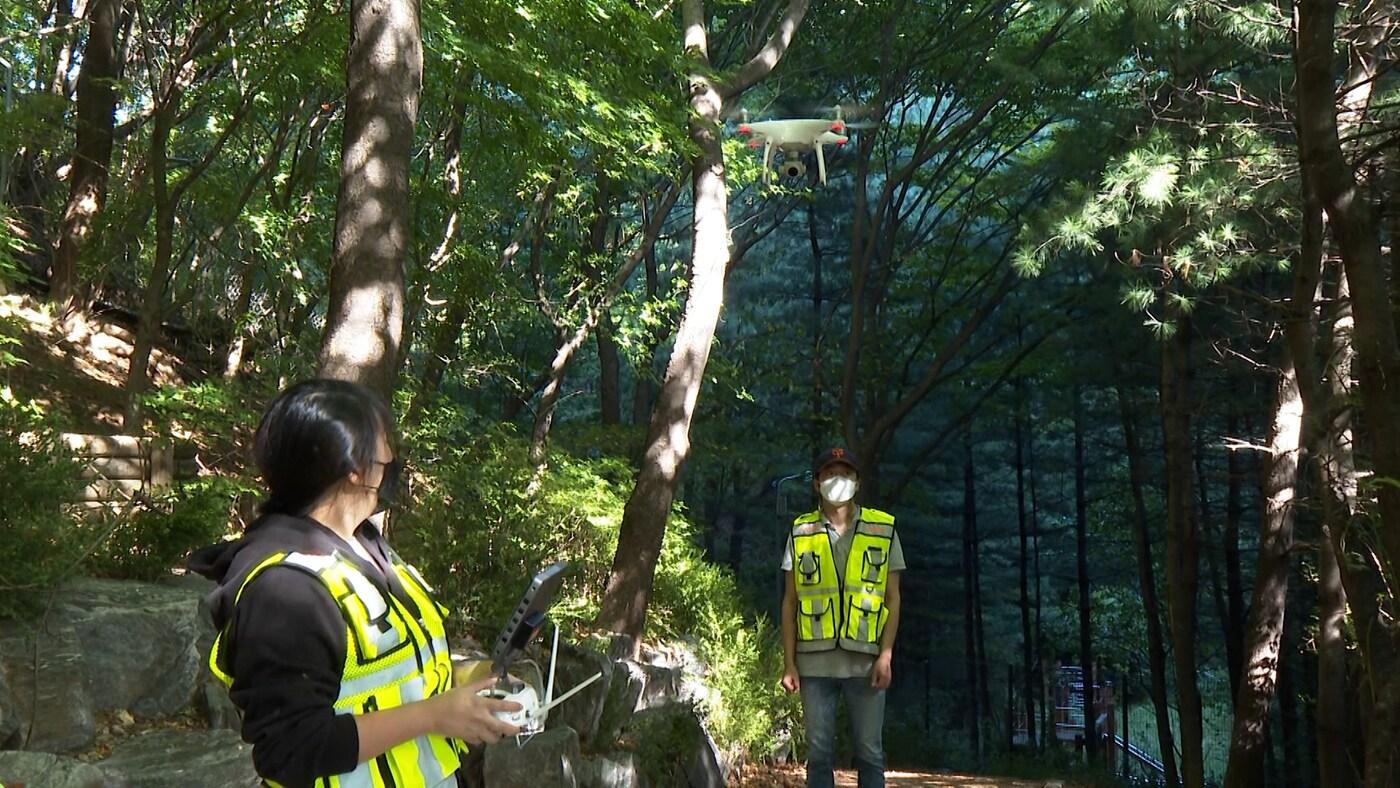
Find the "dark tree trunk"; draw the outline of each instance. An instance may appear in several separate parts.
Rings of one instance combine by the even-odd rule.
[[[600,422],[605,425],[616,425],[621,423],[620,365],[618,346],[613,338],[613,329],[611,315],[606,312],[599,317],[596,341],[600,367],[599,376]]]
[[[390,400],[398,373],[399,348],[404,328],[404,265],[411,248],[409,173],[422,80],[423,62],[419,0],[351,0],[346,102],[340,185],[338,194],[325,332],[319,360],[320,375],[363,383]]]
[[[597,620],[598,627],[627,637],[635,654],[640,648],[660,548],[673,500],[690,448],[690,428],[723,301],[725,272],[730,258],[724,157],[719,134],[722,104],[767,75],[783,55],[807,9],[808,0],[791,0],[779,28],[755,59],[746,64],[725,87],[724,94],[710,73],[704,0],[683,0],[684,44],[694,66],[688,80],[691,115],[688,133],[698,152],[693,162],[692,281],[671,357],[651,418],[637,483],[625,506],[617,548]]]
[[[1191,325],[1187,316],[1167,305],[1167,311],[1175,325],[1175,333],[1165,341],[1162,351],[1161,400],[1167,475],[1167,549],[1166,576],[1178,703],[1184,785],[1188,788],[1204,788],[1203,723],[1196,663],[1196,605],[1199,552],[1197,540],[1192,471],[1190,379]]]
[[[1035,427],[1032,410],[1028,408],[1027,418],[1026,451],[1028,482],[1030,498],[1030,518],[1034,580],[1034,620],[1036,655],[1036,675],[1041,702],[1040,711],[1041,750],[1053,741],[1054,733],[1050,721],[1050,704],[1048,696],[1049,677],[1046,662],[1046,654],[1041,650],[1044,644],[1042,614],[1042,579],[1039,544],[1039,512],[1036,480],[1035,445]]]
[[[1081,393],[1077,385],[1073,391],[1074,466],[1075,482],[1076,565],[1077,569],[1080,657],[1083,680],[1084,743],[1086,759],[1091,763],[1097,759],[1098,742],[1095,730],[1095,679],[1091,616],[1090,583],[1088,564],[1088,538],[1086,472],[1084,449],[1084,407]]]
[[[975,476],[970,437],[967,441],[964,463],[964,481],[962,546],[963,556],[962,567],[965,605],[964,609],[967,701],[970,713],[968,721],[970,740],[972,751],[980,762],[984,755],[982,733],[984,709],[979,691],[978,644],[976,621],[977,604],[975,583],[976,567],[976,509]]]
[[[1161,754],[1168,788],[1177,788],[1179,784],[1168,702],[1166,656],[1161,620],[1144,493],[1145,475],[1142,466],[1142,453],[1138,442],[1135,410],[1120,384],[1117,391],[1128,463],[1133,502],[1133,536],[1139,574],[1139,585],[1144,606],[1151,685],[1150,692],[1154,707],[1159,750]]]
[[[1037,741],[1035,713],[1036,709],[1034,672],[1035,658],[1035,644],[1032,626],[1032,614],[1029,584],[1030,577],[1029,529],[1025,479],[1024,442],[1026,407],[1024,396],[1024,380],[1018,379],[1016,386],[1017,397],[1014,432],[1019,548],[1019,580],[1022,646],[1022,670],[1024,703],[1028,743],[1033,749]]]
[[[1207,454],[1202,425],[1198,421],[1195,438],[1195,461],[1199,506],[1200,529],[1202,536],[1211,589],[1211,597],[1218,622],[1227,645],[1227,662],[1231,651],[1229,645],[1231,634],[1229,630],[1230,623],[1219,558],[1217,554],[1218,543],[1214,538],[1214,527],[1209,492],[1210,487],[1206,466]],[[1228,667],[1232,676],[1237,676],[1239,666],[1232,664]],[[1232,684],[1232,704],[1234,700],[1234,685]]]
[[[618,425],[621,420],[620,365],[618,348],[613,338],[613,328],[611,314],[605,308],[598,317],[596,332],[596,346],[599,363],[598,391],[601,423],[605,425]],[[602,262],[611,259],[607,233],[612,225],[612,207],[610,181],[601,173],[597,179],[597,192],[595,196],[595,206],[596,214],[590,228],[590,245],[595,261],[591,273],[595,281],[602,282],[607,266]]]
[[[1299,674],[1299,618],[1303,611],[1299,609],[1300,588],[1297,562],[1290,560],[1290,579],[1280,656],[1278,662],[1278,702],[1280,722],[1283,779],[1274,783],[1289,788],[1300,788],[1306,784],[1307,775],[1302,766],[1306,743],[1300,735],[1300,687],[1296,678]]]
[[[1369,451],[1376,476],[1400,480],[1400,409],[1400,344],[1381,260],[1379,235],[1372,205],[1366,200],[1342,151],[1338,131],[1335,44],[1336,0],[1303,0],[1294,6],[1297,122],[1302,173],[1324,209],[1347,275],[1354,326],[1351,337],[1364,412],[1356,442]],[[1372,699],[1366,733],[1365,786],[1375,788],[1400,784],[1400,677],[1395,676],[1396,642],[1391,626],[1379,623],[1393,617],[1394,611],[1384,607],[1390,594],[1376,595],[1387,567],[1366,566],[1367,554],[1400,555],[1400,485],[1376,485],[1380,523],[1374,530],[1377,546],[1360,551],[1361,565],[1349,571],[1346,550],[1339,550],[1346,585],[1368,671]],[[1358,41],[1352,42],[1348,88],[1373,84],[1388,24],[1376,24],[1391,10],[1387,4],[1367,3],[1359,9]]]
[[[66,315],[79,306],[80,294],[79,259],[105,203],[113,141],[114,116],[117,98],[116,81],[120,79],[122,69],[117,57],[115,30],[122,0],[92,0],[89,29],[77,86],[77,124],[75,149],[72,162],[70,192],[64,209],[50,277],[50,295],[60,315]]]
[[[1240,451],[1227,451],[1227,494],[1224,542],[1227,612],[1226,635],[1226,649],[1230,680],[1232,704],[1237,696],[1242,658],[1245,614],[1243,583],[1240,550],[1240,535],[1243,518],[1242,489],[1244,481],[1243,459]],[[1232,436],[1239,436],[1239,421],[1232,413],[1227,423],[1227,428]]]
[[[1353,341],[1364,416],[1359,442],[1369,450],[1377,477],[1400,479],[1400,422],[1400,341],[1382,262],[1379,232],[1371,203],[1366,199],[1343,152],[1339,141],[1336,105],[1335,30],[1336,0],[1303,0],[1295,5],[1297,37],[1295,57],[1297,75],[1296,92],[1301,164],[1323,206],[1343,262],[1350,289],[1354,328]],[[1383,484],[1376,487],[1381,525],[1376,531],[1386,554],[1400,556],[1400,485]],[[1389,25],[1372,25],[1382,39],[1359,42],[1351,46],[1354,64],[1375,61]],[[1389,12],[1384,4],[1372,2],[1360,10],[1366,18]],[[1389,773],[1393,752],[1377,768]],[[1367,68],[1366,80],[1375,76],[1375,66]]]
[[[1266,781],[1264,771],[1270,709],[1274,701],[1286,614],[1298,473],[1299,449],[1302,439],[1304,411],[1292,360],[1283,363],[1277,384],[1269,440],[1261,470],[1261,513],[1257,569],[1245,643],[1241,685],[1236,702],[1229,761],[1225,781],[1226,788],[1262,788]],[[1306,295],[1310,306],[1312,291]]]

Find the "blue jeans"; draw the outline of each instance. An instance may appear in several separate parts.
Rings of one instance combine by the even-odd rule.
[[[837,708],[838,697],[844,696],[853,734],[859,788],[884,788],[884,755],[882,743],[885,691],[872,689],[869,677],[858,677],[845,679],[801,676],[800,689],[808,750],[806,773],[806,788],[833,788]]]

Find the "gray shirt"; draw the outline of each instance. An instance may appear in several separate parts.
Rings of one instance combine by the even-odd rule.
[[[800,652],[795,655],[799,676],[845,678],[860,677],[868,675],[875,659],[874,655],[853,652],[838,648],[830,651],[804,653]],[[831,538],[838,579],[842,581],[855,531],[854,523],[839,535],[823,514],[823,522]],[[888,572],[902,572],[906,566],[897,530],[891,544]],[[793,570],[793,541],[790,533],[785,545],[781,567],[785,572]],[[858,509],[856,516],[857,521],[860,513]]]

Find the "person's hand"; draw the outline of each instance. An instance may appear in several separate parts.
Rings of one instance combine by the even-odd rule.
[[[888,651],[878,656],[872,668],[871,675],[871,687],[877,690],[887,689],[891,685],[892,677],[892,656]]]
[[[795,665],[787,665],[781,681],[782,687],[789,693],[794,693],[800,690],[800,679]]]
[[[434,703],[434,731],[441,735],[461,739],[472,745],[495,743],[503,737],[516,735],[520,732],[519,728],[495,717],[494,712],[511,712],[521,710],[521,705],[515,702],[481,696],[478,693],[495,685],[496,677],[489,676],[467,685],[456,687],[432,698],[429,702]]]

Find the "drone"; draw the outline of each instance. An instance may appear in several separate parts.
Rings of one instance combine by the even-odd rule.
[[[800,177],[806,173],[806,167],[799,155],[808,150],[815,150],[820,184],[825,185],[827,181],[824,149],[826,145],[844,146],[850,140],[845,132],[851,127],[842,118],[841,108],[837,105],[835,119],[802,118],[748,122],[746,116],[737,127],[738,134],[748,138],[747,146],[752,149],[763,148],[763,181],[765,185],[769,183],[772,170],[773,153],[775,148],[784,155],[777,169],[780,175],[787,177]]]

